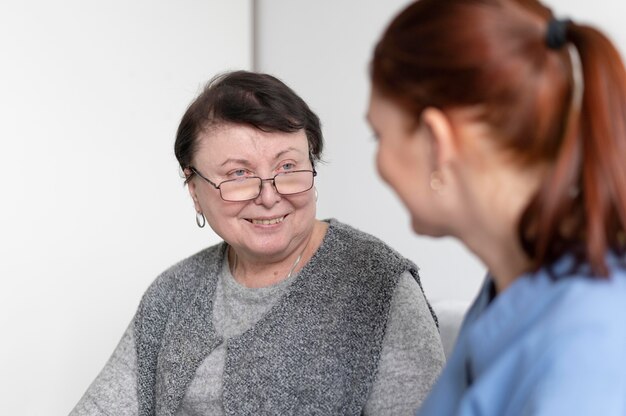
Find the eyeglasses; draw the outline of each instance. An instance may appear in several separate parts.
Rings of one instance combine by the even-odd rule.
[[[310,190],[313,186],[314,182],[314,178],[318,173],[314,170],[298,170],[278,173],[271,178],[262,178],[255,176],[250,176],[224,181],[217,184],[205,177],[193,167],[189,167],[189,169],[210,184],[216,189],[220,191],[220,196],[224,201],[233,202],[240,202],[255,199],[260,195],[262,188],[263,182],[271,181],[277,193],[281,195],[292,195],[304,192]]]

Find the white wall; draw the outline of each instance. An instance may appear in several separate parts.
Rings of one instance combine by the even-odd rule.
[[[167,266],[218,240],[210,231],[196,229],[193,206],[181,183],[173,153],[174,133],[184,110],[204,82],[220,70],[251,67],[251,5],[249,1],[151,0],[112,0],[16,1],[0,2],[0,185],[2,192],[0,218],[0,415],[67,415],[108,358],[133,315],[144,289]]]
[[[419,265],[426,292],[432,300],[450,299],[470,302],[484,276],[484,268],[476,259],[456,242],[450,239],[435,240],[411,234],[408,215],[395,196],[377,177],[373,161],[375,145],[364,119],[369,90],[367,69],[373,45],[392,17],[410,1],[404,0],[363,0],[345,1],[323,0],[257,0],[256,24],[256,69],[276,74],[301,94],[322,119],[326,141],[326,158],[329,164],[321,167],[317,182],[320,197],[318,204],[321,217],[336,217],[380,237]],[[557,0],[550,2],[558,13],[564,13],[573,18],[596,23],[607,30],[618,42],[622,51],[626,51],[626,31],[622,22],[626,9],[626,2],[610,0],[598,0],[591,2],[584,0]]]

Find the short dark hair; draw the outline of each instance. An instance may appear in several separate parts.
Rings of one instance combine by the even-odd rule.
[[[209,81],[200,95],[190,104],[182,118],[177,131],[174,149],[176,157],[182,169],[189,168],[196,149],[198,135],[207,129],[224,124],[248,125],[265,132],[296,132],[304,129],[308,142],[310,159],[313,165],[320,160],[323,147],[323,138],[319,118],[293,90],[277,78],[267,74],[244,71],[234,71],[218,75]]]

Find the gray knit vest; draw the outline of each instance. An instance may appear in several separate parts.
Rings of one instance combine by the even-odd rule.
[[[376,238],[331,219],[329,228],[321,246],[296,277],[287,292],[254,327],[239,336],[228,340],[223,380],[223,402],[226,415],[360,415],[375,377],[393,293],[400,274],[408,269],[419,283],[416,266]],[[134,326],[138,365],[139,416],[167,416],[174,415],[195,372],[206,356],[224,340],[216,333],[212,323],[212,303],[218,275],[227,246],[224,242],[204,250],[172,267],[158,277],[144,295],[135,318]]]

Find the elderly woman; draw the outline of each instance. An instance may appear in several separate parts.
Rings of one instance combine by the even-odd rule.
[[[71,415],[308,415],[408,414],[417,408],[440,372],[444,359],[435,319],[421,289],[416,266],[377,239],[334,220],[316,221],[315,163],[319,160],[323,145],[319,119],[292,90],[273,76],[240,71],[216,77],[189,107],[179,127],[174,148],[195,207],[198,227],[207,224],[225,241],[181,261],[158,277],[143,297],[137,313],[113,355]]]

